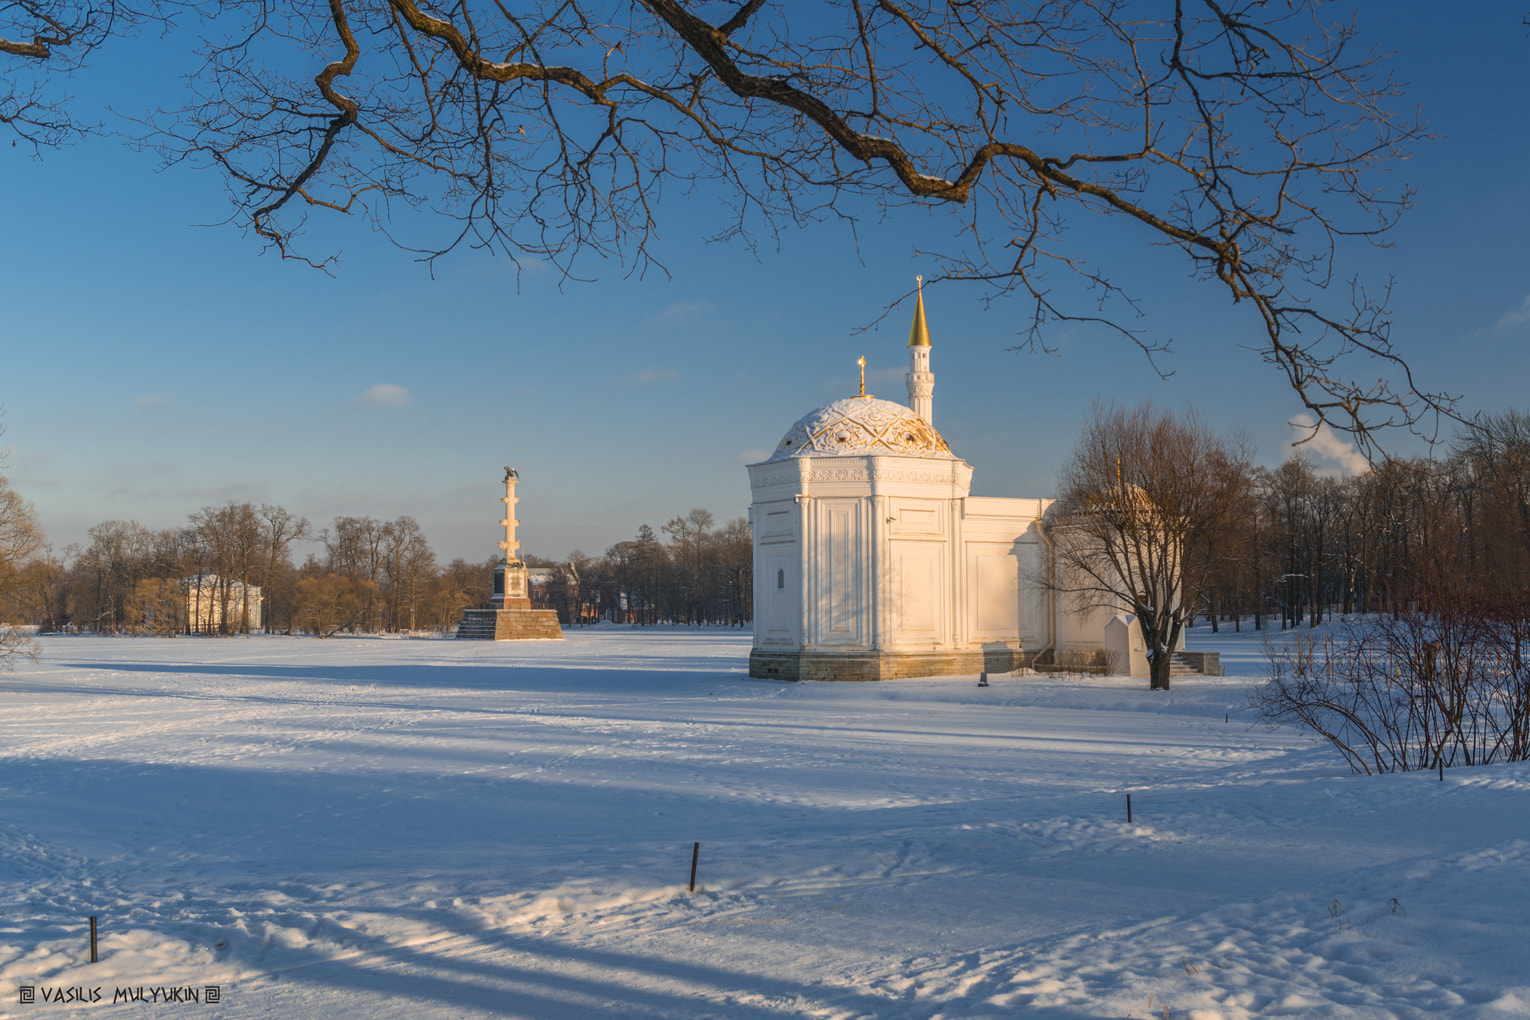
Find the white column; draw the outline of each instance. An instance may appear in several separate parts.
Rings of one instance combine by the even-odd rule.
[[[498,523],[505,528],[506,538],[497,545],[504,551],[505,562],[514,563],[519,559],[516,555],[519,545],[515,538],[515,528],[520,522],[515,519],[514,507],[518,500],[514,493],[515,485],[518,479],[517,473],[512,468],[506,467],[505,483],[506,487],[506,494],[501,500],[506,506],[506,516]]]

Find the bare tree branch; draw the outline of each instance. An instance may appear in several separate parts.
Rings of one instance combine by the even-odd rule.
[[[70,96],[57,94],[56,80],[77,71],[96,49],[113,37],[134,31],[149,21],[167,22],[165,6],[156,0],[139,3],[132,0],[6,0],[0,4],[0,124],[13,135],[13,147],[19,140],[28,143],[33,153],[58,146],[93,129],[94,125],[75,120],[70,111]]]
[[[1451,402],[1416,385],[1390,340],[1385,289],[1339,288],[1342,245],[1381,243],[1412,195],[1380,191],[1376,177],[1421,136],[1417,119],[1391,110],[1402,91],[1350,22],[1332,22],[1318,0],[998,0],[837,0],[803,7],[765,0],[544,0],[514,5],[498,0],[296,0],[279,8],[260,0],[224,0],[191,102],[157,120],[148,139],[169,159],[209,164],[226,176],[236,221],[290,258],[313,211],[358,215],[388,234],[421,221],[396,217],[397,207],[425,206],[450,218],[444,234],[395,239],[427,261],[464,245],[552,262],[571,275],[582,257],[617,259],[638,274],[657,266],[652,245],[666,187],[719,195],[732,213],[715,234],[749,239],[831,216],[854,223],[898,204],[948,211],[958,244],[939,258],[942,279],[974,281],[996,296],[1022,296],[1021,345],[1046,350],[1058,322],[1103,324],[1156,357],[1171,341],[1141,327],[1138,308],[1118,281],[1135,245],[1156,243],[1176,253],[1184,269],[1248,311],[1257,349],[1319,420],[1350,431],[1364,448],[1381,425],[1414,425]],[[1109,221],[1120,243],[1084,256],[1067,249],[1068,220]]]

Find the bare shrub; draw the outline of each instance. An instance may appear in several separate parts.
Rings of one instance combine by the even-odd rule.
[[[1050,662],[1037,661],[1034,665],[1035,672],[1070,675],[1112,675],[1115,671],[1114,666],[1116,657],[1110,655],[1103,649],[1086,650],[1082,649],[1066,649],[1051,652],[1046,655]]]
[[[125,623],[135,633],[148,633],[172,638],[186,626],[187,591],[184,585],[174,580],[165,578],[146,578],[139,581],[125,605]]]
[[[327,638],[347,628],[355,629],[376,600],[376,586],[370,580],[349,578],[338,574],[324,574],[300,580],[297,585],[297,606],[296,621],[301,628],[322,638]]]
[[[1530,631],[1530,596],[1487,597],[1465,590],[1429,599],[1433,610],[1362,619],[1345,624],[1337,638],[1298,637],[1286,646],[1266,645],[1271,675],[1251,696],[1253,706],[1268,723],[1297,722],[1328,740],[1357,772],[1371,774],[1530,759]]]

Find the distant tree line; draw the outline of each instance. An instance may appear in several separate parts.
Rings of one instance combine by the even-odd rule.
[[[1249,616],[1256,627],[1316,625],[1333,615],[1433,611],[1440,594],[1467,588],[1483,596],[1520,596],[1530,583],[1530,416],[1512,411],[1478,418],[1473,428],[1462,428],[1443,456],[1377,460],[1369,470],[1351,477],[1334,477],[1315,470],[1311,458],[1300,452],[1276,469],[1253,469],[1233,460],[1222,467],[1235,472],[1234,495],[1225,518],[1198,534],[1192,551],[1208,577],[1197,608],[1214,626]]]
[[[1530,420],[1516,411],[1479,417],[1435,458],[1388,458],[1348,465],[1360,468],[1349,478],[1323,474],[1301,450],[1273,470],[1252,466],[1246,440],[1213,432],[1192,409],[1180,415],[1144,403],[1135,408],[1097,403],[1061,473],[1057,500],[1046,514],[1058,566],[1037,578],[1044,587],[1068,597],[1074,608],[1132,612],[1140,626],[1155,689],[1168,689],[1174,649],[1184,629],[1203,617],[1212,627],[1315,627],[1329,617],[1417,616],[1424,628],[1441,626],[1446,603],[1478,606],[1476,620],[1520,618],[1530,601]]]
[[[634,539],[615,544],[596,560],[577,549],[562,563],[528,555],[523,557],[529,566],[552,571],[547,584],[537,587],[544,603],[557,610],[564,624],[606,620],[639,624],[722,624],[740,626],[752,623],[752,537],[746,519],[737,517],[714,529],[714,515],[703,509],[695,509],[673,518],[660,528],[669,541],[660,540],[650,525],[642,525]]]
[[[1265,721],[1297,723],[1329,741],[1355,771],[1369,774],[1428,769],[1455,767],[1530,760],[1530,431],[1530,419],[1514,411],[1479,419],[1439,461],[1386,462],[1353,483],[1328,484],[1297,469],[1282,469],[1258,494],[1266,512],[1266,561],[1279,571],[1283,622],[1320,621],[1324,610],[1375,614],[1347,618],[1333,633],[1298,637],[1271,650],[1269,680],[1255,691],[1254,707]]]
[[[488,606],[497,558],[440,564],[417,521],[407,515],[391,520],[343,515],[315,533],[307,519],[276,505],[236,501],[192,513],[183,527],[154,530],[134,521],[105,521],[90,528],[86,542],[57,552],[45,544],[25,502],[0,482],[3,507],[21,519],[20,538],[0,554],[0,621],[34,626],[43,632],[144,633],[365,633],[451,630],[467,608]],[[528,564],[551,569],[537,594],[567,624],[605,619],[637,623],[748,623],[751,619],[751,547],[747,524],[740,518],[714,531],[710,512],[697,509],[664,525],[665,542],[644,524],[634,541],[618,543],[596,560],[575,549],[563,562],[527,557]],[[319,546],[300,565],[293,562],[294,545],[303,540]],[[260,588],[262,612],[240,594],[252,586]]]
[[[1214,628],[1314,626],[1333,615],[1430,611],[1430,602],[1465,585],[1478,595],[1522,595],[1530,577],[1530,415],[1509,411],[1481,417],[1435,458],[1382,458],[1362,473],[1343,478],[1323,473],[1301,451],[1275,469],[1253,467],[1231,441],[1232,454],[1214,460],[1227,511],[1197,526],[1187,540],[1183,568],[1197,579],[1186,588],[1187,610]],[[28,505],[0,479],[0,620],[52,630],[178,633],[191,629],[185,585],[206,584],[219,633],[449,630],[467,608],[488,605],[496,560],[439,562],[415,519],[342,516],[315,533],[307,520],[277,505],[235,501],[191,513],[183,527],[154,530],[132,521],[105,521],[89,529],[87,542],[57,552],[45,544]],[[546,572],[536,594],[566,625],[605,620],[641,624],[746,624],[752,621],[752,548],[748,524],[740,517],[715,528],[713,514],[699,508],[609,547],[600,558],[575,550],[562,561],[528,555],[525,562]],[[260,587],[265,609],[257,625],[236,593],[246,584]],[[293,547],[304,540],[319,547],[295,565]]]

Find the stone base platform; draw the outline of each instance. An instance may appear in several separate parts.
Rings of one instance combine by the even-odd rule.
[[[470,609],[465,611],[456,633],[457,639],[500,640],[563,639],[563,635],[556,611],[548,609],[513,608],[509,609]]]
[[[779,652],[755,649],[750,654],[749,677],[786,680],[865,681],[956,675],[975,676],[981,672],[1008,672],[1030,664],[1035,655],[1020,648],[999,646],[977,649],[898,652],[883,651],[825,652]]]

